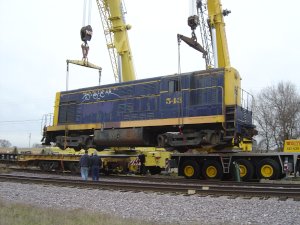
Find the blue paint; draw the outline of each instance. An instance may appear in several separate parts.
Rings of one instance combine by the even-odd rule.
[[[176,75],[153,78],[134,81],[124,83],[105,85],[64,92],[61,93],[60,104],[59,124],[64,124],[69,123],[73,124],[98,123],[127,121],[187,117],[222,115],[223,111],[224,70],[212,70],[210,74],[203,74],[203,72],[197,72],[181,74],[180,76]]]

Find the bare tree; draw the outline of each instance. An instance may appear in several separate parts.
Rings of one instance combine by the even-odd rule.
[[[265,88],[256,96],[254,111],[254,119],[256,123],[259,134],[264,140],[263,145],[267,152],[271,149],[277,148],[278,150],[282,150],[283,148],[284,141],[288,139],[299,138],[300,134],[300,97],[297,92],[295,85],[289,82],[280,82],[277,86],[273,86]]]
[[[11,143],[9,141],[4,139],[0,139],[0,147],[10,147],[11,145]]]
[[[272,107],[271,101],[269,97],[271,94],[270,95],[270,90],[271,89],[267,88],[261,91],[257,96],[255,101],[254,102],[254,119],[256,123],[259,134],[261,136],[262,140],[259,144],[259,148],[261,149],[265,149],[267,152],[271,149],[275,147],[275,143],[272,140],[272,135],[273,127],[276,126],[275,120],[275,116],[272,110],[270,110]]]

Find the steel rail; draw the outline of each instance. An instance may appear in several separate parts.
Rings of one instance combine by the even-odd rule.
[[[270,185],[280,187],[294,187],[296,188],[300,186],[300,182],[298,183],[291,181],[272,181],[260,182],[257,180],[253,181],[241,182],[233,181],[211,180],[191,179],[187,179],[183,177],[174,177],[162,175],[156,176],[133,175],[117,175],[113,174],[115,175],[102,176],[103,178],[129,180],[151,182],[178,183],[194,185],[217,185],[219,186],[224,185],[247,186],[251,186],[270,187]],[[9,168],[15,171],[42,174],[52,174],[66,176],[74,176],[74,174],[67,172],[61,172],[55,171],[49,172],[42,171],[38,169],[34,170],[31,169]]]
[[[24,176],[4,175],[0,175],[0,182],[7,181],[11,182],[43,184],[76,188],[116,190],[120,190],[144,192],[161,192],[165,193],[188,194],[228,196],[240,196],[263,197],[270,197],[291,198],[298,199],[300,196],[300,185],[292,187],[269,184],[269,186],[259,187],[261,186],[238,186],[233,184],[231,185],[206,185],[198,184],[200,185],[178,184],[170,183],[136,182],[105,181],[96,182],[90,181],[75,180],[56,178],[50,178],[30,177]]]

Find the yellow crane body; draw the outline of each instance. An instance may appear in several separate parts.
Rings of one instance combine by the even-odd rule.
[[[222,11],[222,5],[220,0],[207,0],[208,15],[208,19],[210,28],[215,31],[216,36],[211,38],[216,40],[215,41],[217,53],[216,58],[217,56],[217,68],[225,68],[225,83],[224,87],[225,95],[225,102],[224,100],[225,105],[241,105],[241,78],[237,70],[231,67],[227,41],[225,29],[224,17],[223,16],[230,12],[226,10]],[[211,32],[213,36],[214,32]]]
[[[219,0],[208,0],[207,2],[209,23],[211,28],[216,30],[216,39],[217,53],[218,63],[217,67],[220,68],[226,67],[230,67],[230,61],[228,48],[226,34],[225,29],[225,25],[223,17],[223,13],[222,6]]]
[[[135,80],[135,73],[133,63],[132,55],[130,47],[128,35],[127,31],[132,27],[124,22],[124,17],[122,9],[122,5],[120,0],[100,0],[97,1],[99,8],[101,5],[108,16],[109,21],[105,21],[109,24],[108,29],[110,30],[104,30],[104,32],[110,32],[113,36],[113,43],[107,43],[107,48],[116,48],[117,52],[121,59],[122,60],[118,60],[120,68],[119,69],[119,82],[123,82]],[[100,9],[100,14],[102,11]]]

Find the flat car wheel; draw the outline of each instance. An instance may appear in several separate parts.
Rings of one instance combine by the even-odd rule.
[[[198,163],[196,161],[192,160],[188,160],[184,162],[182,166],[183,176],[184,174],[185,178],[191,179],[195,179],[199,177],[200,175],[200,167]]]
[[[223,176],[223,171],[222,167],[220,163],[214,160],[206,160],[203,165],[202,172],[203,177],[207,179],[221,179]]]
[[[267,179],[274,180],[279,178],[280,172],[280,168],[279,164],[275,160],[267,158],[262,160],[258,163],[257,170],[258,178],[261,179]]]
[[[239,166],[240,172],[240,177],[243,181],[247,181],[253,178],[254,172],[254,167],[251,162],[245,159],[239,159],[235,161]]]

